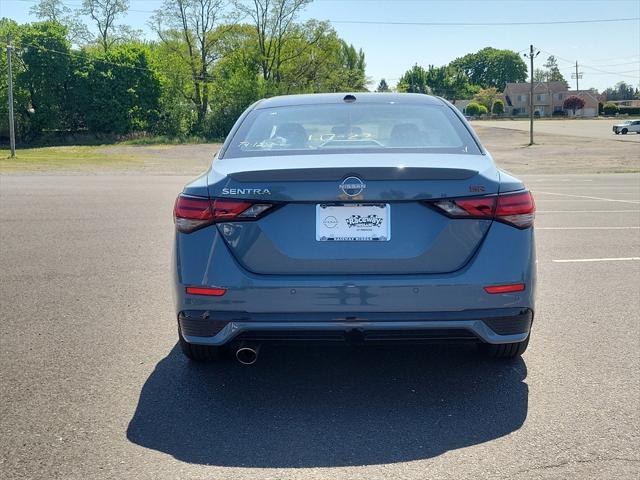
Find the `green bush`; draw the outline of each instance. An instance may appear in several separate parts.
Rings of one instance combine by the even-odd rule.
[[[505,106],[504,102],[500,99],[498,99],[494,101],[492,108],[492,113],[495,114],[500,115],[504,113],[505,111]]]
[[[619,107],[619,114],[636,115],[640,115],[640,107],[627,107],[621,106],[623,107]]]
[[[489,112],[488,111],[487,107],[483,105],[479,105],[479,115],[485,115]]]
[[[471,116],[479,116],[481,113],[481,107],[486,111],[486,107],[474,102],[470,102],[465,109],[466,115]]]
[[[619,109],[618,105],[612,103],[608,103],[603,106],[603,111],[605,115],[614,115],[618,113]]]

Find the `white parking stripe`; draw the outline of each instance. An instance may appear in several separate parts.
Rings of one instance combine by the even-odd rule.
[[[558,263],[564,263],[587,262],[593,262],[616,261],[635,261],[640,260],[640,257],[620,257],[618,258],[601,258],[579,259],[560,259],[558,260],[554,259],[553,262]]]
[[[640,226],[582,226],[578,227],[536,227],[536,230],[619,230],[640,229]]]
[[[588,199],[593,200],[597,200],[611,202],[616,202],[636,204],[640,204],[640,201],[630,200],[613,199],[598,197],[569,194],[550,192],[535,190],[533,194],[543,194],[563,196],[570,197]]]

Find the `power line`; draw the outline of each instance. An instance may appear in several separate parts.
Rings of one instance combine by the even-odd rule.
[[[83,57],[83,60],[89,63],[100,63],[121,68],[126,68],[153,73],[160,73],[160,70],[154,70],[149,68],[117,63],[97,58],[93,58]],[[77,52],[64,52],[44,47],[34,44],[23,42],[20,47],[26,46],[34,48],[41,51],[67,56],[71,58],[83,56],[82,54]],[[185,78],[206,82],[212,82],[214,78],[200,75],[195,76],[186,73],[181,75]],[[14,45],[14,51],[17,49]],[[172,72],[176,74],[180,72]]]
[[[407,22],[385,21],[361,21],[327,20],[333,24],[352,24],[375,25],[389,25],[412,26],[513,26],[536,25],[556,25],[577,24],[600,23],[622,22],[633,21],[639,21],[640,17],[635,17],[631,18],[597,19],[550,21],[504,22]]]
[[[635,69],[627,72],[613,72],[605,70],[592,66],[584,64],[580,64],[581,67],[599,72],[601,73],[599,74],[618,75],[624,77],[636,79],[640,76],[640,71],[638,75],[628,75],[624,73],[634,72],[636,71]],[[552,55],[556,58],[573,66],[574,62],[562,57],[556,55],[552,53],[545,50],[542,50],[545,54]]]

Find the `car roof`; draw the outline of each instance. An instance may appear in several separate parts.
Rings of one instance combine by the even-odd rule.
[[[355,97],[355,103],[376,103],[380,104],[393,102],[398,103],[418,105],[444,105],[443,101],[437,97],[423,94],[413,93],[381,93],[359,92],[344,92],[338,93],[305,94],[278,96],[264,99],[258,102],[254,108],[258,109],[289,106],[327,104],[345,103],[345,96],[351,96]]]

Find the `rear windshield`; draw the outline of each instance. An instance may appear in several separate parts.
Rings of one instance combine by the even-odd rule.
[[[225,153],[224,158],[289,155],[339,153],[376,153],[387,152],[480,154],[479,149],[471,135],[462,122],[449,107],[442,105],[412,105],[392,103],[382,104],[332,104],[287,106],[252,110],[244,120],[231,140]]]

